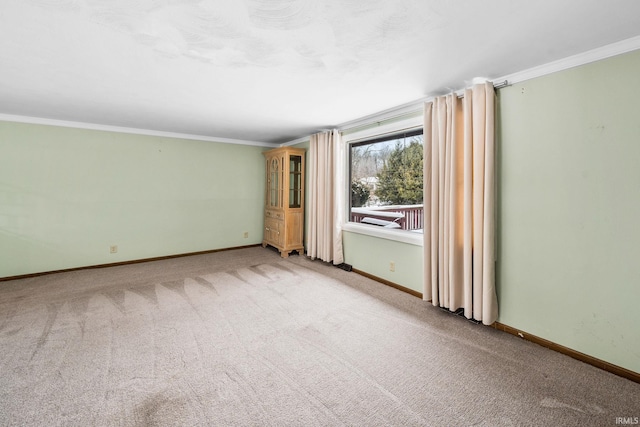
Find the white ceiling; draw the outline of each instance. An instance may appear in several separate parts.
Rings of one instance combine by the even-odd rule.
[[[463,87],[475,77],[495,78],[640,35],[640,0],[625,0],[269,0],[0,0],[0,113],[235,139],[281,143],[419,99]]]

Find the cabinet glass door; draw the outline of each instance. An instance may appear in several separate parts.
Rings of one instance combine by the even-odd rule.
[[[277,157],[270,160],[269,169],[269,174],[268,193],[267,202],[270,207],[279,207],[279,186],[280,184],[279,179],[280,167],[279,162]]]
[[[302,190],[303,186],[302,179],[302,156],[292,155],[289,158],[289,208],[300,208],[302,200]]]

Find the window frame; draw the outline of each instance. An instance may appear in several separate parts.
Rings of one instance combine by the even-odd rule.
[[[350,154],[352,145],[360,145],[370,141],[404,133],[407,133],[423,129],[423,115],[416,116],[394,121],[390,123],[381,124],[375,122],[371,124],[371,127],[367,127],[359,131],[349,133],[345,131],[343,133],[343,139],[346,159],[344,172],[345,176],[344,201],[345,205],[342,230],[349,232],[390,240],[406,243],[418,246],[423,246],[424,238],[422,233],[417,233],[409,230],[387,229],[372,225],[350,222],[351,196],[351,183],[349,182],[351,165],[351,161]]]

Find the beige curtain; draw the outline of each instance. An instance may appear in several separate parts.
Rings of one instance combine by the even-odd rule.
[[[308,191],[309,207],[307,229],[307,255],[313,259],[317,258],[337,265],[344,262],[342,246],[342,228],[343,203],[341,195],[343,189],[344,151],[340,133],[336,130],[319,133],[311,136],[308,160]]]
[[[465,316],[489,325],[497,319],[498,310],[495,283],[496,183],[495,174],[495,92],[491,83],[477,84],[465,91],[463,99],[459,99],[455,94],[440,97],[425,105],[424,130],[425,147],[424,168],[424,188],[425,206],[424,237],[424,299],[431,300],[433,304],[454,311],[463,308]]]

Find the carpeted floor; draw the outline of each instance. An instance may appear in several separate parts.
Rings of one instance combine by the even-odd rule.
[[[0,426],[151,426],[155,425],[224,426],[616,426],[616,417],[640,417],[640,385],[493,329],[475,324],[432,307],[419,299],[373,281],[297,255],[283,260],[273,251],[259,247],[117,267],[70,272],[0,283]]]

